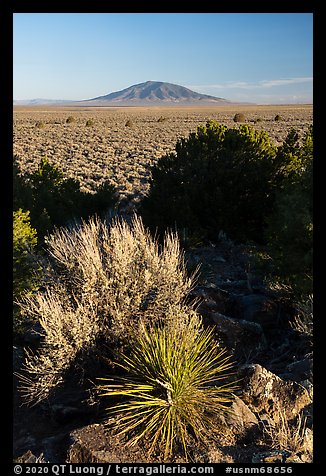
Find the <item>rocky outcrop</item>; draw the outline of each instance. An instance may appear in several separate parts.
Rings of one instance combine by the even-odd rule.
[[[240,371],[240,375],[242,379],[242,392],[241,396],[243,400],[253,412],[266,415],[274,420],[274,422],[278,422],[279,418],[279,412],[284,411],[286,417],[290,420],[300,413],[307,405],[311,404],[311,399],[307,390],[305,387],[293,381],[285,381],[276,375],[257,364],[245,365]]]

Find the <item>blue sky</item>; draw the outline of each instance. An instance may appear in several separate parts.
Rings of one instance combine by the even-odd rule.
[[[30,99],[37,98],[81,100],[107,94],[147,80],[164,81],[185,86],[198,92],[236,101],[249,101],[263,104],[312,102],[313,70],[313,13],[308,13],[15,13],[13,17],[13,93],[14,99]]]

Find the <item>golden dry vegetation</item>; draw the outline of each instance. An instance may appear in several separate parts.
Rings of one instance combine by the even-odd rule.
[[[215,107],[173,107],[103,107],[99,108],[87,107],[14,107],[13,117],[14,121],[13,148],[14,154],[18,156],[23,172],[30,172],[35,169],[41,157],[47,156],[51,163],[58,165],[68,176],[78,179],[85,191],[94,191],[103,180],[109,179],[119,192],[121,200],[125,198],[136,202],[148,191],[150,170],[161,156],[174,150],[177,138],[186,137],[200,125],[212,119],[231,127],[238,127],[239,123],[233,121],[234,113],[241,112],[245,114],[246,122],[259,130],[266,130],[276,145],[282,142],[292,127],[302,134],[312,122],[313,105],[277,105],[273,106],[235,105]],[[93,126],[86,126],[87,119],[93,119]],[[70,115],[76,120],[70,123],[65,122]],[[281,117],[280,121],[273,120],[278,113]],[[44,127],[36,126],[43,121]],[[132,125],[125,125],[129,120]]]

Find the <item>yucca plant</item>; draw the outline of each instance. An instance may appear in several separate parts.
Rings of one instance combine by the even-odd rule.
[[[99,386],[100,396],[123,397],[120,401],[108,409],[109,414],[116,417],[118,433],[127,437],[127,446],[132,446],[143,440],[149,442],[149,456],[156,449],[163,449],[165,460],[170,457],[177,443],[181,444],[187,461],[187,445],[189,431],[199,440],[205,441],[209,432],[213,433],[215,415],[228,410],[228,404],[232,401],[236,383],[226,382],[231,366],[230,359],[214,340],[212,329],[202,329],[197,313],[191,312],[188,323],[182,326],[168,325],[156,325],[143,329],[135,339],[129,355],[121,354],[117,364],[123,370],[124,376],[113,379],[101,378],[105,383]]]

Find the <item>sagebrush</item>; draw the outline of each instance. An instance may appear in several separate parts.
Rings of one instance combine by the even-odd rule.
[[[56,230],[47,240],[49,258],[46,289],[25,298],[21,303],[21,307],[26,314],[35,316],[41,324],[43,339],[39,352],[34,355],[28,352],[23,378],[23,385],[21,389],[30,403],[44,399],[55,386],[62,382],[66,370],[72,366],[77,355],[79,359],[87,358],[88,353],[95,345],[99,336],[112,346],[123,343],[127,344],[131,337],[139,331],[140,322],[144,324],[175,319],[174,308],[179,310],[179,316],[184,315],[180,310],[187,307],[185,300],[187,294],[193,285],[194,277],[187,276],[184,260],[177,238],[172,234],[167,234],[162,248],[158,244],[144,228],[141,219],[135,215],[130,224],[122,220],[116,219],[110,224],[94,218],[71,230],[67,229]]]

